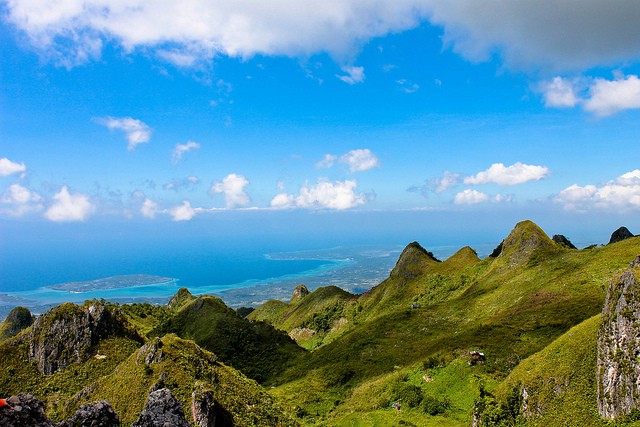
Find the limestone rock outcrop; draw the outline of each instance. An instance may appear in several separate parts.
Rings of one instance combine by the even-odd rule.
[[[634,236],[627,228],[623,226],[613,232],[610,238],[609,244],[615,243],[624,240],[628,238],[634,237]]]
[[[29,337],[29,361],[35,361],[40,372],[48,375],[63,369],[72,363],[86,360],[90,355],[92,348],[102,339],[115,335],[123,336],[133,334],[128,331],[124,320],[114,313],[104,304],[99,301],[95,301],[89,305],[83,307],[70,303],[66,303],[54,308],[41,316],[34,322]]]
[[[133,423],[131,427],[190,427],[191,425],[185,418],[182,405],[168,388],[163,388],[149,393],[145,406],[138,420]]]
[[[603,418],[614,419],[627,414],[633,409],[640,406],[640,359],[640,256],[638,256],[620,276],[613,279],[609,286],[603,310],[601,324],[598,335],[597,385],[598,391],[598,411]]]
[[[563,235],[557,234],[552,237],[553,241],[566,247],[570,249],[577,249],[575,245],[573,245],[571,241]]]
[[[0,427],[53,427],[56,425],[44,414],[44,406],[42,402],[32,395],[21,393],[21,394],[7,398],[6,401],[8,405],[0,408]]]
[[[27,328],[33,324],[34,319],[29,310],[26,307],[18,306],[11,310],[4,321],[0,325],[0,340],[9,338],[15,336],[21,331]]]
[[[108,401],[100,401],[94,403],[83,405],[78,408],[73,416],[59,424],[57,427],[75,427],[79,426],[86,427],[114,427],[120,425],[120,420]]]

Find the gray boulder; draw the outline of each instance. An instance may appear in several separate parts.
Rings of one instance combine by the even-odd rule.
[[[163,388],[149,393],[145,406],[138,420],[131,427],[191,427],[190,423],[185,418],[183,408],[181,403],[177,400],[172,392],[168,388]]]
[[[46,416],[44,412],[44,406],[42,402],[32,395],[22,393],[16,396],[12,396],[6,399],[8,406],[0,407],[0,427],[54,427],[55,425]]]
[[[100,401],[93,403],[80,406],[73,416],[59,424],[57,427],[115,427],[120,425],[119,418],[108,401]]]

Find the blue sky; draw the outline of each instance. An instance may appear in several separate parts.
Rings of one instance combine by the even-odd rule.
[[[339,220],[369,235],[386,227],[407,239],[418,222],[431,223],[423,232],[480,228],[495,232],[495,221],[512,228],[514,221],[530,218],[554,232],[572,233],[584,240],[599,238],[623,224],[638,233],[640,202],[640,28],[640,4],[635,1],[584,1],[577,10],[572,0],[472,1],[405,0],[393,2],[356,0],[330,1],[202,1],[8,0],[0,5],[0,217],[5,228],[37,223],[40,228],[64,226],[65,233],[86,229],[87,224],[149,223],[175,230],[173,223],[224,224],[235,217],[257,229],[266,220],[282,233],[290,226],[300,233],[317,228],[341,235],[345,230],[328,225]]]

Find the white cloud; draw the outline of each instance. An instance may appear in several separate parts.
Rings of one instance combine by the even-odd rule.
[[[172,159],[174,163],[176,163],[182,160],[184,154],[192,150],[198,149],[200,148],[200,144],[194,141],[189,141],[184,144],[176,144],[172,153]]]
[[[279,209],[287,209],[295,207],[295,196],[290,194],[281,193],[278,194],[271,200],[270,205],[272,208]]]
[[[95,207],[90,201],[88,196],[80,193],[72,194],[69,191],[67,186],[63,186],[58,193],[53,196],[55,202],[45,211],[44,216],[51,221],[58,222],[84,221],[95,211]]]
[[[543,94],[545,101],[545,106],[556,108],[570,108],[576,106],[580,101],[580,100],[573,82],[558,76],[549,81],[542,83],[540,88]]]
[[[637,75],[619,75],[613,80],[598,78],[567,79],[560,77],[555,77],[552,81],[540,83],[539,88],[545,99],[546,107],[565,108],[580,106],[586,111],[602,117],[612,115],[624,110],[640,108],[640,80]]]
[[[159,211],[159,205],[155,202],[147,198],[145,198],[140,209],[141,214],[145,217],[150,219],[154,219],[156,215]]]
[[[347,74],[341,75],[335,75],[342,81],[351,85],[361,83],[365,80],[365,75],[363,67],[351,66],[342,67],[342,71]]]
[[[245,187],[249,185],[249,181],[244,176],[231,173],[224,178],[221,182],[215,182],[212,186],[210,190],[213,193],[223,193],[225,197],[225,203],[227,208],[230,208],[246,206],[251,200],[245,191]]]
[[[584,109],[597,115],[602,116],[608,116],[623,110],[640,108],[640,79],[635,75],[630,75],[625,78],[616,79],[612,81],[599,78],[595,79],[589,90],[590,98],[584,102]]]
[[[340,157],[339,161],[349,166],[351,172],[364,171],[380,166],[380,163],[377,157],[368,149],[355,149],[357,150],[352,150]]]
[[[0,199],[0,202],[9,206],[7,208],[3,208],[1,211],[11,216],[22,216],[30,212],[41,210],[43,208],[42,201],[42,196],[26,187],[16,184],[12,184]]]
[[[337,156],[330,154],[325,154],[322,160],[318,161],[315,166],[317,167],[315,168],[331,168],[334,164],[337,159]]]
[[[489,201],[490,197],[488,194],[475,190],[465,189],[465,190],[456,194],[454,198],[454,204],[476,204],[485,202]]]
[[[529,165],[518,162],[510,166],[506,167],[501,163],[492,164],[488,170],[480,172],[474,176],[467,177],[463,180],[465,184],[483,184],[494,183],[500,185],[516,185],[532,181],[536,181],[542,179],[548,175],[549,169],[544,166]]]
[[[17,173],[22,173],[26,172],[26,167],[24,163],[17,163],[12,161],[7,158],[0,158],[0,176],[6,176],[11,175]]]
[[[181,205],[176,206],[169,211],[172,217],[172,220],[177,222],[180,221],[188,221],[192,219],[196,214],[195,210],[191,206],[190,202],[185,200]]]
[[[455,185],[460,181],[460,174],[452,172],[445,171],[442,178],[437,178],[431,181],[434,188],[435,192],[440,193],[445,191]]]
[[[195,176],[189,176],[185,178],[178,180],[174,180],[170,182],[163,185],[164,190],[172,190],[177,191],[184,188],[189,188],[193,187],[200,182],[199,177]]]
[[[147,143],[150,139],[152,131],[150,127],[141,121],[130,117],[119,118],[109,117],[97,119],[98,123],[102,124],[111,130],[119,130],[125,133],[128,144],[128,150],[133,151],[139,143]]]
[[[640,170],[637,169],[599,186],[590,184],[590,185],[581,186],[574,184],[566,188],[554,197],[554,202],[561,204],[566,210],[588,211],[595,208],[604,210],[621,211],[640,208]]]
[[[338,181],[334,183],[320,179],[313,187],[306,184],[301,187],[297,195],[282,193],[275,196],[271,202],[271,207],[280,209],[293,208],[322,209],[331,209],[340,210],[349,209],[365,203],[367,197],[362,193],[356,193],[357,182],[353,180]]]
[[[359,48],[373,38],[414,28],[426,20],[444,29],[446,44],[465,57],[475,61],[489,58],[498,51],[510,65],[562,69],[588,69],[598,65],[617,64],[640,57],[640,3],[634,0],[617,0],[614,8],[609,0],[591,0],[578,3],[574,0],[488,0],[480,2],[476,0],[345,0],[328,2],[324,0],[234,1],[185,0],[178,2],[161,2],[146,0],[57,0],[6,0],[7,20],[25,33],[28,39],[40,52],[65,65],[72,66],[98,57],[104,44],[118,44],[126,53],[138,50],[156,50],[161,57],[180,66],[187,66],[213,58],[219,54],[237,57],[249,57],[257,54],[307,57],[325,51],[345,64],[352,61]]]

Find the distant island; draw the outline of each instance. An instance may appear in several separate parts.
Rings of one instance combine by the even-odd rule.
[[[81,293],[96,290],[115,289],[156,284],[162,284],[172,282],[176,279],[172,278],[142,274],[134,274],[132,275],[121,275],[87,281],[69,282],[47,286],[47,288],[71,292],[77,292]]]

